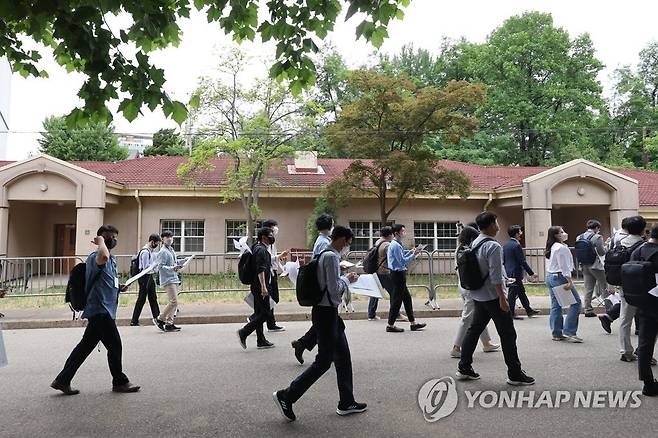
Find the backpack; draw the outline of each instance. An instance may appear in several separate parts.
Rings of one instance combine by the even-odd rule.
[[[372,274],[376,273],[386,260],[385,258],[380,264],[379,261],[379,250],[381,246],[384,242],[381,243],[369,249],[364,258],[362,262],[363,269],[364,273],[368,274]]]
[[[308,263],[300,267],[299,270],[296,285],[296,294],[298,303],[302,306],[307,307],[311,307],[317,305],[322,299],[326,291],[321,289],[318,278],[319,261],[322,254],[331,251],[331,249],[326,249],[316,256]]]
[[[611,285],[618,286],[622,286],[622,267],[625,263],[629,262],[632,252],[645,242],[642,241],[638,242],[629,248],[624,247],[620,240],[612,249],[607,252],[605,256],[604,269],[607,282]]]
[[[645,247],[641,245],[638,251],[640,260],[628,262],[621,266],[622,276],[622,288],[626,302],[631,305],[642,308],[649,306],[656,306],[656,302],[652,303],[652,299],[658,300],[647,292],[656,287],[656,270],[654,265],[651,260],[658,252],[656,251],[647,256],[643,257],[642,251]]]
[[[141,271],[139,267],[140,263],[140,258],[142,251],[148,250],[146,248],[142,248],[138,253],[137,255],[131,258],[130,267],[130,276],[133,277],[139,274]]]
[[[589,237],[585,238],[584,235],[580,235],[575,244],[575,253],[577,261],[582,265],[586,266],[590,266],[594,264],[598,255],[593,244],[592,245],[592,240],[595,235],[593,232]]]
[[[491,238],[485,238],[472,248],[468,246],[461,246],[457,251],[456,259],[457,263],[457,270],[459,274],[459,278],[461,287],[466,290],[476,290],[484,286],[485,282],[489,275],[483,276],[479,264],[477,257],[477,251],[484,243],[495,240]]]
[[[241,283],[246,285],[250,285],[256,275],[255,268],[253,262],[253,254],[252,252],[256,245],[254,245],[251,250],[245,250],[240,257],[238,265],[238,275]]]
[[[94,278],[91,284],[87,288],[86,279],[86,263],[83,262],[76,265],[74,267],[70,272],[65,295],[65,302],[69,304],[70,309],[74,312],[84,310],[87,300],[87,296],[91,287],[100,275],[101,271]]]

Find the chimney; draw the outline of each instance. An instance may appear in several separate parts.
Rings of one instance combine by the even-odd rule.
[[[317,172],[318,166],[318,155],[317,151],[295,151],[294,166],[296,171],[304,171],[308,172],[310,171]]]

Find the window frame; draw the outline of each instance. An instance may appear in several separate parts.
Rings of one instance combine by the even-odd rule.
[[[247,221],[242,219],[225,219],[224,222],[225,229],[224,248],[225,254],[239,254],[239,251],[235,249],[233,243],[232,245],[232,240],[238,240],[242,237],[245,235],[229,235],[228,232],[229,229],[228,224],[230,222],[235,222],[240,223],[244,226],[246,232],[246,227]],[[262,220],[260,220],[255,222],[255,230],[259,229],[262,225]]]
[[[367,251],[374,246],[374,243],[379,239],[380,235],[375,235],[375,228],[374,223],[380,224],[380,220],[349,220],[348,223],[355,235],[352,242],[351,250],[356,251]],[[368,223],[368,236],[358,236],[356,232],[356,226],[353,226],[353,224],[362,224],[364,223]],[[367,248],[363,249],[355,249],[354,241],[368,239],[368,243]],[[396,222],[389,220],[385,226],[392,226]],[[378,234],[382,228],[380,227],[377,232]]]
[[[180,225],[180,235],[173,234],[174,240],[178,237],[180,244],[180,249],[175,251],[181,254],[203,254],[206,250],[206,239],[207,231],[205,219],[160,219],[160,234],[166,230],[174,231],[168,228],[164,228],[163,225],[166,222],[178,222]],[[203,236],[190,236],[186,235],[186,222],[201,222],[203,225]],[[202,239],[202,251],[188,251],[186,247],[186,238],[198,239]]]
[[[425,244],[427,241],[431,241],[431,252],[436,250],[441,251],[455,251],[457,247],[457,235],[459,231],[459,221],[414,221],[413,225],[414,235],[414,246],[418,246],[420,244]],[[417,224],[432,224],[429,230],[432,234],[429,236],[417,236]],[[455,232],[455,236],[439,236],[439,229],[443,229],[445,225],[454,226]],[[446,242],[450,242],[449,248],[439,248],[439,241]]]

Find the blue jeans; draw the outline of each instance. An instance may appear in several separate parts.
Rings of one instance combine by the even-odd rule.
[[[581,300],[574,285],[571,290],[576,302],[569,307],[565,320],[563,316],[563,310],[551,289],[568,283],[567,279],[561,274],[546,273],[546,283],[549,289],[549,293],[551,298],[551,309],[549,321],[553,337],[562,335],[575,336],[577,332],[580,312],[582,307]]]

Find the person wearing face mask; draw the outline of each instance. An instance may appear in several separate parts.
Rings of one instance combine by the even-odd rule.
[[[149,302],[151,313],[155,324],[160,312],[157,297],[155,283],[152,272],[138,279],[139,288],[139,292],[131,321],[131,326],[139,326],[139,318],[147,298]],[[158,234],[152,234],[149,238],[148,244],[143,247],[138,254],[139,266],[140,272],[148,268],[157,256],[161,238]]]
[[[254,299],[254,309],[256,316],[241,329],[237,331],[240,344],[246,350],[246,338],[256,330],[257,338],[257,349],[264,349],[271,348],[275,346],[264,337],[263,325],[267,320],[271,313],[270,306],[270,295],[272,291],[272,258],[268,248],[275,242],[273,230],[265,227],[258,230],[257,235],[257,242],[252,246],[251,250],[252,254],[251,259],[254,275],[250,283],[250,291]]]
[[[407,287],[407,266],[410,261],[415,260],[416,256],[420,251],[419,246],[409,251],[405,251],[403,247],[402,242],[406,234],[406,229],[404,225],[400,224],[396,224],[392,226],[394,238],[391,242],[387,254],[387,261],[391,274],[393,289],[386,331],[396,333],[402,332],[405,330],[394,325],[399,314],[401,305],[404,303],[405,312],[410,323],[410,327],[411,331],[419,331],[427,326],[423,323],[417,323],[414,319],[412,298]]]
[[[572,280],[572,273],[574,269],[573,255],[567,245],[568,235],[561,226],[553,226],[548,229],[545,256],[547,260],[546,271],[546,282],[551,300],[551,308],[549,320],[554,341],[565,341],[575,343],[582,343],[583,339],[577,336],[577,332],[581,307],[581,300]],[[569,306],[566,319],[563,316],[562,308],[553,291],[557,286],[571,291],[576,302]]]
[[[178,261],[173,246],[173,233],[170,231],[165,231],[161,233],[162,242],[164,246],[158,253],[157,258],[160,282],[160,286],[164,288],[169,301],[167,305],[160,315],[155,320],[155,324],[157,328],[165,332],[170,332],[181,331],[180,327],[174,325],[174,317],[176,316],[178,288],[180,281],[178,274],[182,267],[184,260]]]
[[[97,246],[96,250],[89,255],[86,261],[85,281],[87,290],[87,300],[81,317],[88,320],[82,339],[70,354],[62,370],[51,384],[52,388],[60,391],[66,395],[73,395],[78,394],[79,390],[71,388],[70,384],[78,369],[101,341],[107,350],[108,365],[112,376],[112,392],[130,393],[139,391],[140,387],[132,384],[122,370],[122,345],[120,335],[115,322],[120,290],[124,292],[128,288],[119,284],[115,257],[110,254],[111,250],[117,245],[118,230],[112,225],[103,225],[98,229],[97,234],[92,243]]]

